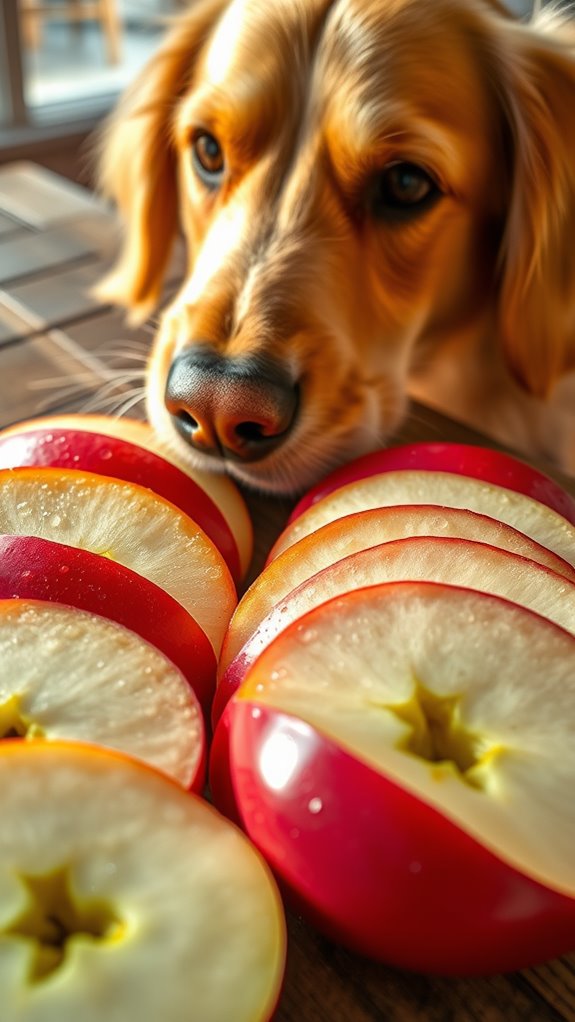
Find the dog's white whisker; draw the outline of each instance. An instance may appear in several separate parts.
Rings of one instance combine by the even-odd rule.
[[[119,418],[125,415],[140,403],[145,400],[145,390],[141,389],[140,393],[136,394],[129,398],[123,403],[117,406],[111,414],[113,414]]]
[[[125,395],[118,396],[117,394],[100,400],[89,400],[82,406],[80,410],[82,414],[114,414],[117,407],[126,400]]]
[[[90,394],[93,386],[73,384],[53,392],[45,399],[36,403],[34,410],[36,415],[48,414],[53,409],[57,408],[61,405],[67,404],[84,394]]]
[[[50,378],[43,378],[38,380],[26,381],[26,388],[30,391],[35,391],[52,390],[60,384],[66,384],[65,389],[73,389],[79,385],[83,385],[83,380],[87,386],[94,383],[94,373],[87,371],[84,373],[74,373],[73,381],[71,384],[69,375]]]
[[[106,361],[110,361],[118,359],[123,359],[142,363],[146,362],[149,354],[148,349],[134,350],[119,348],[98,351],[97,356],[99,360]]]
[[[118,373],[113,379],[105,381],[99,386],[95,392],[95,397],[103,397],[108,394],[125,388],[128,384],[132,383],[141,385],[143,378],[141,375],[132,373]]]

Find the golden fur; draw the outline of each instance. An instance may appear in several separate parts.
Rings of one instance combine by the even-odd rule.
[[[183,450],[164,405],[164,384],[172,357],[198,338],[230,356],[268,353],[285,363],[301,391],[298,418],[280,449],[255,462],[225,465],[240,481],[270,492],[297,492],[334,465],[383,444],[405,414],[408,391],[523,452],[548,457],[575,473],[575,34],[561,16],[543,13],[526,25],[517,21],[495,0],[196,0],[175,24],[157,53],[118,107],[106,129],[102,160],[102,188],[117,201],[127,229],[119,261],[99,293],[128,307],[134,320],[148,315],[158,301],[172,241],[181,227],[189,250],[189,269],[180,291],[163,316],[149,365],[148,412],[154,426]],[[374,216],[365,198],[381,170],[402,161],[424,168],[440,191],[436,201],[412,217]],[[216,191],[208,191],[194,173],[189,150],[197,129],[207,130],[219,140],[226,160],[226,178]],[[190,450],[188,455],[206,468],[214,462]]]

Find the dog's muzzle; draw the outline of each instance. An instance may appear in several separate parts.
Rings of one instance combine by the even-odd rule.
[[[264,357],[256,356],[229,358],[203,346],[193,346],[182,351],[172,363],[166,384],[165,403],[177,431],[199,452],[216,457],[251,462],[261,459],[277,449],[287,437],[295,421],[298,405],[298,389],[283,367]]]

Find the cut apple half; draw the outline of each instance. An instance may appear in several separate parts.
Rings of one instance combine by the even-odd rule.
[[[411,444],[396,446],[369,453],[341,467],[326,477],[304,495],[293,510],[290,520],[294,520],[309,507],[321,500],[336,489],[369,476],[389,471],[408,470],[419,470],[448,472],[485,481],[526,495],[545,504],[575,524],[575,499],[554,480],[533,466],[505,452],[474,445],[444,442],[420,442]]]
[[[58,415],[23,421],[3,431],[2,438],[26,432],[33,432],[41,429],[86,431],[125,441],[163,458],[189,476],[208,496],[217,506],[224,517],[234,537],[239,557],[241,577],[246,575],[250,565],[253,548],[253,528],[246,504],[239,490],[227,476],[197,470],[156,434],[148,424],[137,420],[96,415]]]
[[[236,542],[226,520],[212,498],[189,476],[169,462],[150,451],[128,441],[80,429],[65,429],[46,426],[19,432],[0,433],[0,469],[24,467],[55,467],[92,472],[146,487],[176,506],[195,521],[214,543],[224,558],[237,584],[242,576]]]
[[[345,516],[327,524],[288,548],[269,563],[243,596],[234,612],[223,643],[218,670],[220,676],[259,624],[283,597],[317,572],[353,553],[385,542],[417,536],[458,538],[478,541],[507,550],[542,564],[575,583],[575,569],[565,561],[511,527],[480,514],[461,509],[419,505],[409,505],[373,509]]]
[[[493,596],[442,585],[405,582],[356,591],[315,608],[280,634],[255,662],[219,726],[212,752],[212,789],[217,803],[219,787],[233,793],[244,828],[312,920],[349,946],[396,965],[425,972],[465,974],[501,972],[528,966],[571,950],[575,944],[575,805],[572,795],[575,784],[575,637],[535,614]]]
[[[103,617],[53,603],[0,598],[0,739],[15,737],[77,740],[105,745],[142,759],[174,778],[185,787],[199,792],[203,787],[206,747],[201,706],[183,675],[163,654],[128,629]]]
[[[0,533],[35,536],[86,549],[124,565],[163,588],[188,611],[202,628],[218,654],[226,627],[237,601],[234,583],[222,556],[200,527],[172,504],[143,487],[90,473],[71,470],[25,468],[0,471]]]
[[[465,509],[483,514],[513,527],[549,549],[571,565],[575,565],[575,526],[557,512],[526,495],[485,482],[453,473],[405,469],[365,477],[331,492],[286,526],[269,554],[268,561],[299,540],[333,520],[358,511],[394,505],[421,504]]]
[[[454,538],[414,537],[386,543],[360,551],[340,560],[310,577],[276,603],[223,671],[217,688],[212,711],[213,722],[218,720],[228,700],[242,682],[248,669],[270,642],[290,624],[315,606],[353,590],[387,582],[408,581],[428,581],[463,587],[493,594],[533,610],[575,634],[575,584],[540,564],[514,553],[482,543]]]
[[[285,962],[285,923],[280,898],[268,868],[245,836],[205,802],[144,763],[107,749],[71,743],[7,741],[0,744],[0,812],[4,826],[0,852],[0,982],[2,993],[2,1022],[45,1022],[123,1020],[136,1022],[180,1022],[193,1018],[205,1022],[267,1022],[279,996]]]
[[[213,648],[203,631],[187,611],[165,591],[142,576],[121,565],[88,551],[29,536],[0,536],[0,599],[17,599],[55,602],[109,618],[137,634],[146,642],[156,647],[183,673],[206,713],[211,705],[215,683],[216,661]]]

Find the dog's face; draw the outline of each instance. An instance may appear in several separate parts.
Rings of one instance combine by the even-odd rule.
[[[131,237],[132,268],[135,243],[157,246],[160,270],[172,226],[174,193],[189,249],[189,274],[163,318],[150,362],[147,405],[153,425],[202,467],[226,469],[240,481],[270,492],[296,492],[333,466],[384,443],[403,415],[408,374],[420,347],[493,324],[493,307],[512,185],[510,116],[493,75],[482,4],[449,0],[279,0],[200,4],[169,40],[155,66],[159,96],[149,86],[140,106],[141,123],[152,116],[167,153],[155,153],[155,188],[136,180],[140,205],[157,204],[147,215],[148,237]],[[161,278],[150,256],[130,302],[145,309]]]

